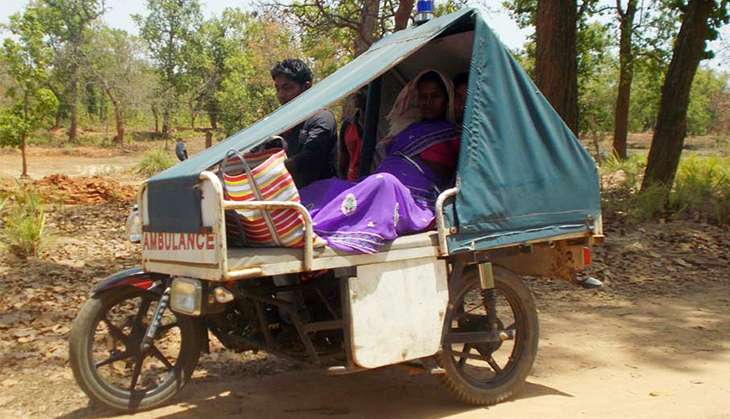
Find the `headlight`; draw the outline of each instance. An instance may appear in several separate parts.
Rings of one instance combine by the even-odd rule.
[[[184,278],[180,277],[174,279],[172,283],[170,296],[171,296],[170,304],[173,311],[188,315],[195,316],[201,314],[202,292],[202,285],[200,281],[190,278]]]
[[[127,218],[126,225],[127,232],[130,242],[134,243],[138,243],[141,241],[142,231],[142,225],[138,205],[134,205],[131,210]]]

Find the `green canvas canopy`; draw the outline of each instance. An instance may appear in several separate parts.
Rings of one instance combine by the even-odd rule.
[[[458,196],[449,212],[458,232],[449,238],[450,251],[474,250],[591,229],[600,215],[598,181],[595,163],[517,63],[475,10],[465,9],[385,37],[361,55],[268,116],[207,150],[149,179],[148,190],[149,231],[194,232],[201,229],[200,199],[196,185],[201,172],[217,164],[230,149],[248,150],[304,121],[317,110],[328,106],[385,74],[438,38],[473,30],[467,105],[457,173]]]

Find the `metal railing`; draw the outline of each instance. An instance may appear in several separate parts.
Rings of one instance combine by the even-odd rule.
[[[264,211],[282,209],[291,209],[295,210],[301,215],[304,222],[304,246],[303,250],[304,258],[303,263],[304,271],[312,271],[313,257],[314,251],[312,219],[307,209],[298,202],[284,201],[227,201],[223,200],[223,210],[259,210]]]
[[[438,196],[435,207],[435,212],[437,228],[439,248],[439,255],[444,256],[448,255],[447,237],[450,233],[450,229],[446,227],[443,208],[447,200],[455,197],[458,192],[458,188],[451,188],[444,191]]]

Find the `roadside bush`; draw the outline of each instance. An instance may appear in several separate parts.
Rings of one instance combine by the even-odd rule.
[[[153,149],[146,153],[136,167],[136,173],[149,177],[154,175],[174,165],[176,161],[169,153],[161,149]]]
[[[676,176],[674,188],[669,197],[669,206],[672,211],[680,215],[688,215],[723,224],[730,222],[730,158],[708,157],[697,157],[691,156],[682,160]]]
[[[628,211],[629,219],[634,222],[644,222],[656,217],[666,211],[666,199],[668,194],[667,187],[663,185],[653,185],[645,190],[632,195],[628,203]]]
[[[0,241],[9,252],[21,258],[25,258],[38,255],[46,241],[47,235],[45,229],[45,215],[44,204],[40,195],[30,187],[20,187],[0,205],[0,214],[2,214],[2,227],[0,231]]]
[[[604,176],[621,172],[623,176],[617,179],[620,187],[627,189],[633,189],[638,188],[638,183],[646,167],[646,156],[642,154],[632,154],[626,159],[620,159],[613,154],[603,162],[600,167],[600,174]]]

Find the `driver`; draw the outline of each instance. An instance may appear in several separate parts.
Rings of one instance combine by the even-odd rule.
[[[332,160],[337,137],[335,117],[332,112],[326,109],[320,109],[308,119],[281,135],[285,139],[287,148],[287,159],[285,164],[297,187],[301,188],[316,180],[329,178],[335,175]],[[295,98],[309,88],[312,84],[312,72],[303,61],[296,59],[286,59],[279,62],[271,69],[270,73],[275,85],[277,98],[280,104],[284,105]]]

